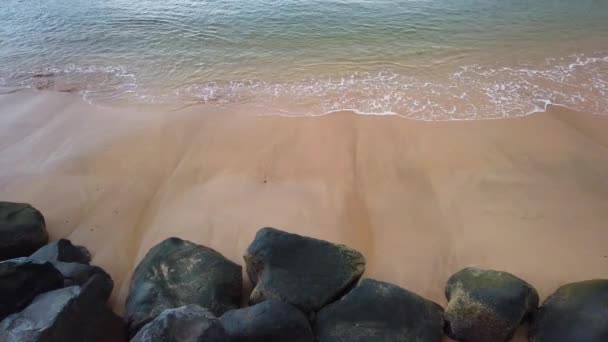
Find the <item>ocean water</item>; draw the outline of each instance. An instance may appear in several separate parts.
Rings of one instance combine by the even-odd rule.
[[[258,113],[289,115],[320,115],[347,109],[363,114],[395,115],[424,120],[452,120],[515,117],[544,110],[547,104],[557,104],[600,115],[608,115],[608,0],[213,0],[3,0],[0,4],[0,86],[27,87],[75,92],[90,102],[99,105],[119,106],[125,103],[226,106],[237,105]]]

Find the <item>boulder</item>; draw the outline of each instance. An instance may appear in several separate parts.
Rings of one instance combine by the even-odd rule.
[[[161,313],[153,320],[142,327],[136,335],[131,340],[131,342],[156,342],[160,341],[167,342],[227,342],[228,338],[219,320],[209,311],[197,305],[188,305],[177,308],[165,310]]]
[[[529,284],[523,280],[509,273],[490,270],[483,270],[475,268],[466,268],[449,277],[445,291],[446,297],[449,301],[445,311],[445,330],[447,335],[456,340],[472,342],[480,342],[493,341],[498,342],[507,341],[512,337],[519,325],[536,311],[539,300],[538,292]]]
[[[561,287],[542,304],[529,330],[529,341],[534,342],[603,342],[608,341],[608,279],[597,279],[568,284]]]
[[[360,284],[338,301],[329,305],[318,312],[315,326],[317,341],[322,342],[344,341],[358,342],[441,342],[443,333],[443,310],[441,306],[416,294],[395,285],[370,279],[363,279]]]
[[[25,257],[30,255],[48,242],[48,234],[46,230],[45,221],[43,216],[39,211],[28,204],[22,203],[0,202],[0,260],[5,260],[20,257]]]
[[[365,260],[362,254],[349,247],[285,232],[272,228],[263,228],[258,233],[244,256],[248,276],[254,286],[249,302],[254,304],[271,299],[276,299],[294,305],[307,314],[320,309],[341,296],[353,286],[365,270]]]
[[[242,268],[212,249],[176,238],[169,238],[152,248],[138,265],[132,276],[131,283],[126,305],[126,316],[131,337],[144,325],[151,321],[164,310],[179,307],[190,304],[196,304],[208,309],[215,315],[218,316],[231,309],[237,308],[240,304],[242,287]]]
[[[77,263],[55,262],[53,264],[57,270],[61,273],[64,279],[64,287],[78,285],[80,286],[92,280],[92,281],[98,289],[98,299],[102,301],[108,300],[113,290],[114,283],[110,275],[100,268],[100,267]]]
[[[99,282],[100,292],[100,299],[106,301],[110,296],[114,286],[113,281],[109,274],[99,267],[88,265],[91,259],[89,251],[85,247],[73,245],[69,240],[61,239],[43,247],[31,255],[30,258],[38,260],[51,262],[56,269],[60,271],[64,278],[64,287],[79,285],[83,285],[95,275],[99,275],[95,281]]]
[[[232,342],[314,342],[314,336],[309,322],[306,316],[299,310],[293,306],[276,300],[268,300],[247,308],[232,310],[225,313],[221,318],[221,322]]]
[[[60,240],[50,243],[37,250],[37,251],[30,256],[31,258],[43,261],[56,262],[79,263],[88,265],[92,259],[89,251],[85,247],[73,245],[68,239],[60,239]]]
[[[106,303],[97,300],[95,290],[86,285],[82,287],[74,286],[51,291],[37,296],[31,304],[22,311],[9,316],[0,323],[0,341],[7,342],[59,342],[70,341],[109,342],[124,341],[125,335],[124,322],[109,309]]]
[[[0,262],[0,320],[13,313],[20,311],[24,308],[38,295],[45,292],[63,287],[63,278],[61,274],[52,264],[27,258],[18,258]]]

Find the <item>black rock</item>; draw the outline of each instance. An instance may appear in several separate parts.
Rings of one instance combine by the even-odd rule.
[[[447,283],[445,294],[449,302],[445,310],[446,334],[454,339],[469,342],[506,341],[511,338],[520,324],[527,318],[534,314],[538,306],[539,298],[537,291],[529,284],[523,280],[509,273],[473,268],[466,268],[451,276]]]
[[[133,274],[126,306],[126,318],[128,322],[131,337],[144,325],[151,321],[164,310],[179,307],[190,304],[196,304],[208,309],[214,314],[218,316],[231,309],[237,308],[240,304],[242,287],[242,268],[212,249],[176,238],[169,238],[152,248],[138,265]]]
[[[39,211],[28,204],[7,202],[0,202],[0,260],[5,260],[20,257],[25,257],[30,255],[48,242],[48,234],[46,230],[45,221],[43,216]]]
[[[334,244],[324,241],[285,232],[272,228],[262,228],[256,235],[255,239],[249,247],[244,257],[249,278],[255,286],[249,300],[252,305],[273,298],[294,305],[306,313],[318,310],[338,298],[351,288],[361,276],[365,268],[365,260],[362,254],[355,250],[343,245]]]
[[[221,317],[221,321],[229,337],[231,342],[314,342],[314,336],[309,322],[306,316],[299,310],[293,306],[276,300],[268,300],[247,308],[232,310],[227,312]]]
[[[61,239],[43,247],[30,256],[30,258],[42,261],[48,261],[52,263],[55,268],[61,272],[64,278],[64,287],[79,285],[83,285],[95,275],[100,275],[94,278],[98,282],[100,299],[104,301],[110,297],[114,285],[112,279],[109,274],[99,267],[88,265],[91,259],[88,250],[84,247],[73,245],[69,240]]]
[[[529,333],[529,341],[534,342],[608,342],[608,279],[597,279],[568,284],[561,287],[544,302],[532,324]]]
[[[211,312],[196,305],[188,305],[177,308],[165,310],[157,316],[154,320],[143,326],[139,332],[131,339],[131,342],[221,342],[229,341],[226,333],[219,320]]]
[[[108,300],[113,290],[114,282],[109,274],[99,267],[76,263],[54,262],[53,264],[57,270],[61,273],[64,279],[64,287],[67,287],[77,285],[83,285],[90,281],[97,289],[98,299],[102,301]]]
[[[21,310],[27,306],[38,295],[45,292],[63,287],[63,278],[61,274],[51,263],[39,261],[27,258],[18,258],[0,262],[0,320],[13,313]]]
[[[9,316],[0,323],[0,341],[7,342],[61,342],[68,341],[109,342],[124,341],[125,335],[124,322],[109,309],[105,303],[97,300],[94,291],[85,285],[84,287],[74,286],[51,291],[37,296],[31,304],[22,311]]]
[[[89,264],[91,260],[91,256],[89,251],[85,247],[73,245],[70,240],[64,239],[59,240],[45,245],[30,256],[31,258],[44,261],[57,262],[55,261],[73,263]]]
[[[416,294],[392,284],[369,279],[363,279],[360,284],[340,300],[325,307],[318,313],[315,328],[318,341],[323,342],[343,341],[360,342],[440,342],[443,334],[443,309],[439,305]]]

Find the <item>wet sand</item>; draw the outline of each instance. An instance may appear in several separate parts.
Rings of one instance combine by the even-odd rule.
[[[94,263],[108,270],[116,281],[112,301],[116,310],[122,313],[131,271],[151,246],[169,236],[176,236],[212,247],[242,265],[242,255],[258,228],[268,226],[349,245],[363,252],[368,262],[365,276],[392,282],[444,304],[443,288],[448,276],[464,267],[471,266],[510,271],[535,285],[543,298],[564,283],[605,276],[608,268],[608,120],[555,107],[546,112],[518,119],[450,122],[421,122],[390,116],[366,116],[344,113],[309,118],[259,117],[196,105],[179,111],[94,108],[72,94],[24,90],[0,96],[0,199],[29,202],[44,212],[52,239],[65,237],[92,250]]]

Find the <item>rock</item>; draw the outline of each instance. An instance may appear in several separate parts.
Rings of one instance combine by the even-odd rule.
[[[334,244],[324,241],[285,232],[272,228],[262,228],[256,235],[255,239],[249,247],[244,257],[249,278],[255,286],[250,297],[250,303],[254,304],[271,299],[276,299],[294,305],[306,313],[316,311],[338,298],[351,288],[361,276],[365,268],[365,260],[362,254],[355,250],[343,245]]]
[[[537,291],[529,284],[523,280],[509,273],[473,268],[466,268],[451,276],[444,291],[449,302],[446,308],[445,315],[446,324],[445,329],[447,335],[454,339],[463,341],[474,342],[496,341],[497,342],[506,341],[511,338],[522,321],[534,314],[538,306],[539,298]]]
[[[228,341],[228,337],[218,318],[215,317],[211,312],[196,305],[188,305],[177,308],[165,310],[149,323],[142,327],[140,331],[131,339],[131,342],[155,342],[159,341],[168,342],[223,342]]]
[[[91,260],[91,256],[89,251],[85,247],[73,245],[70,240],[64,239],[59,240],[45,245],[30,256],[31,258],[44,261],[57,262],[55,261],[73,263],[89,264]]]
[[[242,268],[212,249],[176,238],[169,238],[152,248],[138,265],[133,274],[126,306],[126,316],[129,326],[130,337],[134,335],[141,327],[151,321],[164,310],[179,307],[190,304],[196,304],[208,309],[215,315],[218,316],[231,309],[237,308],[240,304],[242,287]]]
[[[603,342],[608,341],[608,279],[597,279],[568,284],[561,287],[544,302],[534,320],[529,331],[529,341],[534,342]]]
[[[94,279],[98,282],[100,299],[106,301],[110,296],[114,286],[113,281],[109,274],[99,267],[88,265],[91,259],[89,251],[85,247],[79,246],[74,246],[69,240],[61,239],[43,247],[31,255],[30,258],[42,261],[50,261],[56,269],[60,271],[64,278],[64,287],[76,285],[83,285],[95,275],[100,275]]]
[[[52,264],[27,258],[18,258],[0,262],[0,320],[13,313],[23,309],[38,295],[45,292],[63,287],[63,278],[61,274]]]
[[[98,298],[100,301],[104,301],[108,300],[113,290],[114,282],[109,274],[99,267],[76,263],[54,262],[53,264],[57,270],[61,273],[64,279],[64,287],[67,287],[77,285],[83,285],[92,279],[98,290]]]
[[[225,313],[221,318],[221,322],[232,342],[314,342],[314,336],[309,322],[306,316],[299,310],[293,306],[276,300],[268,300],[247,308],[232,310]]]
[[[325,307],[318,313],[315,326],[317,338],[319,342],[348,341],[361,342],[366,341],[393,342],[440,342],[443,334],[443,310],[441,306],[416,294],[392,284],[365,278],[360,284],[340,300]]]
[[[97,300],[95,290],[86,285],[82,287],[73,286],[52,291],[37,296],[31,304],[22,311],[9,316],[0,323],[0,341],[7,342],[55,342],[72,341],[107,342],[124,341],[124,324],[121,319],[112,312],[105,303]]]
[[[30,255],[48,242],[48,234],[46,230],[44,217],[40,212],[28,204],[7,202],[0,202],[0,260],[5,260],[20,257],[25,257]]]

